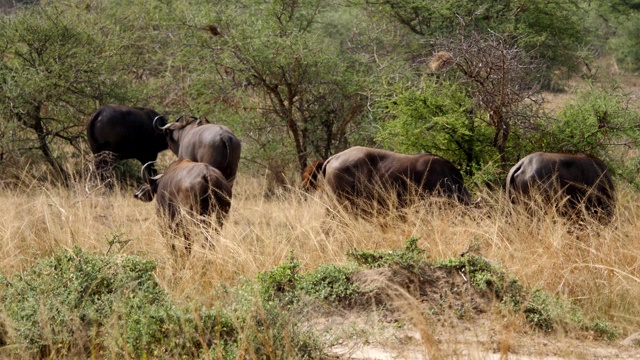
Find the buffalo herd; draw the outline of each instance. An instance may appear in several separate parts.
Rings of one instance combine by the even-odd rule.
[[[232,189],[241,153],[241,143],[228,127],[202,122],[194,117],[187,121],[181,117],[170,123],[161,115],[150,109],[111,105],[105,105],[97,110],[90,119],[87,128],[88,141],[95,158],[95,169],[100,172],[110,166],[102,153],[109,152],[112,160],[135,159],[145,164],[142,169],[143,186],[135,193],[135,198],[148,202],[156,197],[156,209],[162,224],[168,224],[171,233],[180,235],[187,240],[186,250],[190,252],[190,245],[185,232],[185,216],[201,219],[215,216],[217,228],[221,228],[231,206]],[[302,189],[308,191],[325,187],[341,206],[348,207],[361,214],[375,207],[389,207],[404,208],[415,202],[430,196],[442,197],[463,205],[471,205],[471,198],[459,169],[446,159],[432,154],[407,155],[385,150],[355,146],[334,155],[323,161],[316,161],[306,168],[302,175]],[[608,169],[602,161],[591,156],[536,152],[525,157],[509,170],[506,182],[506,194],[511,203],[524,203],[536,196],[557,207],[563,215],[572,217],[585,213],[602,222],[608,222],[613,216],[615,204],[615,189]],[[169,148],[178,158],[159,176],[152,164],[160,152]]]

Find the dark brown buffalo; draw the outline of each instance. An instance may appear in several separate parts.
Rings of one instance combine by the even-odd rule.
[[[361,207],[365,207],[375,202],[386,201],[392,195],[398,201],[397,205],[401,207],[409,205],[415,196],[442,195],[468,205],[470,201],[470,195],[464,184],[463,177],[460,171],[449,161],[439,156],[428,154],[406,155],[384,150],[362,147],[352,147],[327,159],[322,169],[325,177],[326,186],[336,197],[340,202]]]
[[[191,245],[186,230],[186,217],[194,219],[201,219],[214,215],[220,229],[231,207],[232,191],[231,187],[220,171],[208,164],[193,162],[187,159],[179,159],[171,164],[164,173],[155,177],[145,176],[143,170],[143,177],[146,183],[134,194],[135,198],[145,202],[150,202],[156,196],[156,209],[163,225],[167,225],[172,233],[183,236],[186,242],[186,250],[190,253]]]
[[[185,158],[196,162],[207,163],[220,171],[232,187],[237,172],[241,151],[241,143],[231,130],[227,126],[212,124],[203,124],[198,120],[188,122],[178,121],[162,126],[156,124],[156,131],[164,133],[168,143],[169,148],[180,158]]]
[[[322,170],[323,164],[324,166],[324,161],[315,161],[303,169],[302,177],[302,181],[301,185],[303,190],[309,192],[320,188],[319,176]]]
[[[155,161],[159,152],[168,149],[168,144],[166,138],[154,130],[154,119],[159,118],[155,122],[158,126],[166,125],[166,120],[153,110],[147,108],[116,105],[104,105],[95,112],[90,119],[87,126],[87,136],[90,148],[94,155],[96,171],[103,177],[112,165],[113,160],[136,159],[143,164]],[[152,165],[147,168],[148,175],[155,175],[156,171]]]
[[[513,203],[520,199],[530,198],[534,194],[540,195],[544,201],[559,206],[562,214],[571,216],[579,214],[583,204],[587,213],[598,219],[606,221],[612,217],[615,205],[615,188],[609,172],[604,162],[599,159],[584,155],[572,155],[568,154],[536,152],[525,157],[512,167],[508,174],[506,181],[506,194]]]

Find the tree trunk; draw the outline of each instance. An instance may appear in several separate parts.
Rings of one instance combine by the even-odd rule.
[[[32,126],[32,129],[36,132],[39,144],[39,148],[48,164],[49,164],[60,177],[64,186],[69,186],[69,176],[68,174],[60,162],[56,159],[52,153],[47,141],[47,135],[43,125],[42,120],[39,115],[34,115]]]

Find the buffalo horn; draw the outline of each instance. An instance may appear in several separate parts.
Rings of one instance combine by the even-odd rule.
[[[143,165],[142,169],[141,170],[141,176],[143,180],[143,182],[148,184],[150,179],[149,175],[147,171],[145,171],[146,169],[151,163],[152,166],[154,162],[155,164],[155,161],[150,161]]]
[[[153,128],[158,132],[160,132],[164,129],[166,125],[165,125],[161,127],[158,123],[158,119],[164,119],[164,117],[160,115],[155,117],[152,124],[153,124]]]

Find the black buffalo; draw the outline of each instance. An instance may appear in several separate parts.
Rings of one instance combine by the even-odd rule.
[[[326,186],[342,204],[354,205],[363,209],[376,202],[387,201],[390,196],[395,198],[399,207],[408,206],[414,198],[429,195],[442,195],[468,205],[470,201],[470,194],[465,186],[461,172],[449,161],[439,156],[428,154],[405,155],[389,151],[357,146],[346,150],[333,156],[326,160],[322,168],[324,174]]]
[[[568,154],[536,152],[525,157],[512,167],[508,174],[506,181],[506,189],[507,197],[513,202],[523,199],[531,198],[534,194],[541,196],[544,201],[559,207],[561,214],[568,216],[578,215],[583,205],[586,212],[598,219],[604,221],[609,220],[613,215],[615,204],[615,188],[609,172],[604,162],[597,158],[585,155],[572,155]]]
[[[158,134],[154,129],[154,119],[159,118],[155,122],[158,126],[166,125],[166,120],[153,110],[148,108],[123,106],[119,105],[104,105],[95,112],[90,119],[87,126],[87,136],[90,148],[94,155],[96,171],[103,177],[114,161],[128,159],[136,159],[143,164],[155,161],[159,152],[168,149],[167,139],[162,134]],[[156,171],[153,166],[148,166],[147,170],[149,175],[155,175]]]
[[[214,124],[203,124],[198,120],[196,121],[176,121],[163,126],[159,122],[154,125],[157,132],[161,132],[165,135],[170,149],[180,158],[185,158],[197,162],[207,163],[220,171],[232,187],[237,171],[241,153],[241,143],[231,130],[226,126]]]
[[[215,217],[218,229],[222,228],[224,221],[231,207],[232,190],[230,185],[220,171],[208,164],[193,162],[187,159],[178,159],[169,166],[164,173],[154,177],[148,177],[143,170],[144,185],[135,193],[134,197],[145,202],[150,202],[156,196],[156,207],[158,215],[162,224],[167,226],[172,234],[185,238],[187,254],[191,249],[191,243],[186,229],[187,219],[201,220],[213,215]],[[171,248],[175,251],[173,244]]]

